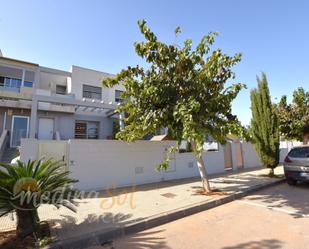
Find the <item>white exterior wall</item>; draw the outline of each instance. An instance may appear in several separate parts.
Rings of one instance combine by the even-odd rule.
[[[97,190],[112,187],[117,187],[163,181],[168,180],[186,178],[199,176],[195,158],[193,153],[177,153],[173,154],[170,166],[166,172],[156,172],[156,166],[162,162],[166,155],[166,149],[176,143],[173,141],[138,141],[130,144],[116,140],[80,140],[58,141],[62,144],[64,141],[68,146],[61,147],[68,151],[62,151],[56,148],[60,147],[53,141],[41,141],[30,139],[23,139],[21,159],[26,162],[29,159],[35,159],[44,154],[44,149],[49,148],[45,155],[51,155],[60,158],[65,154],[67,164],[72,177],[80,181],[75,186],[82,190]],[[219,151],[208,152],[204,152],[203,155],[208,173],[211,174],[224,172],[224,153],[223,148],[220,144]],[[244,168],[260,166],[259,162],[251,144],[247,144],[243,147],[245,151],[244,162]],[[50,147],[46,143],[53,143]],[[49,151],[55,147],[55,150]]]
[[[103,189],[109,187],[116,187],[154,182],[163,180],[163,174],[155,171],[156,164],[162,163],[165,147],[158,143],[148,143],[143,141],[139,141],[133,144],[126,144],[125,142],[117,141],[100,140],[96,141],[92,140],[71,140],[69,148],[69,167],[73,178],[81,180],[76,185],[77,188],[86,190],[95,189]]]
[[[20,160],[24,162],[26,162],[29,160],[37,160],[39,156],[38,153],[38,145],[39,141],[36,139],[26,138],[28,139],[21,139],[21,149]]]
[[[41,71],[40,74],[39,86],[37,86],[37,88],[49,90],[53,92],[54,94],[56,91],[56,85],[68,86],[67,85],[67,79],[68,77],[66,76],[54,73]]]
[[[83,85],[89,85],[98,87],[102,87],[102,79],[109,77],[112,77],[113,75],[97,71],[76,66],[72,66],[71,73],[72,71],[71,81],[68,82],[68,87],[69,93],[74,94],[77,100],[78,99],[82,99],[83,97]],[[114,104],[115,100],[115,89],[124,91],[124,87],[120,85],[118,85],[111,88],[102,88],[102,100],[106,103],[113,102]]]
[[[219,145],[219,150],[217,151],[207,152],[203,152],[203,158],[205,162],[207,171],[209,174],[220,173],[225,171],[224,167],[225,163],[224,158],[224,150],[223,146]],[[195,164],[194,167],[197,167]]]
[[[253,144],[245,142],[242,143],[242,148],[243,156],[244,166],[245,168],[256,167],[261,166],[262,164],[254,148]]]
[[[199,175],[193,153],[176,153],[171,161],[170,166],[166,172],[157,172],[155,167],[164,160],[166,153],[166,149],[175,144],[173,141],[138,141],[129,144],[121,141],[113,140],[70,140],[69,151],[69,167],[73,178],[81,180],[75,187],[86,190],[95,189],[103,189],[111,186],[116,187],[141,184],[168,180],[192,177]],[[218,152],[207,152],[203,153],[203,157],[206,163],[206,168],[210,174],[224,172],[224,164],[223,149]]]

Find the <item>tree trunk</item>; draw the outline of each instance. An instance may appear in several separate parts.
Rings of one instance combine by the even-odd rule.
[[[303,144],[306,145],[308,144],[309,136],[309,135],[307,132],[305,135],[304,133],[303,140]]]
[[[33,235],[33,234],[38,232],[39,226],[39,220],[37,212],[37,210],[24,210],[18,209],[16,210],[17,220],[17,230],[16,228],[17,237],[23,238],[29,235]],[[35,236],[37,235],[36,233]]]
[[[269,176],[273,177],[274,175],[274,168],[270,167],[270,171]]]
[[[209,182],[205,165],[204,161],[201,155],[199,155],[195,153],[197,162],[198,169],[201,177],[203,187],[206,193],[208,193],[212,192],[210,186]],[[196,151],[196,146],[194,142],[191,142],[192,147],[193,151],[197,152]]]

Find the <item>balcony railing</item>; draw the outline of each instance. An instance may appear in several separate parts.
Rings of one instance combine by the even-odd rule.
[[[20,93],[20,87],[3,86],[0,86],[0,91],[12,92],[19,93]]]
[[[38,88],[35,91],[35,93],[36,95],[51,96],[64,98],[68,98],[73,99],[75,98],[75,95],[73,94],[59,94],[54,92],[49,89],[42,89]]]

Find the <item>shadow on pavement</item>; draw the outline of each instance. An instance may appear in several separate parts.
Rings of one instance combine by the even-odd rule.
[[[295,186],[290,186],[284,183],[273,188],[264,190],[259,192],[255,195],[246,197],[247,200],[260,202],[269,207],[276,208],[284,208],[292,211],[294,213],[290,215],[296,218],[301,218],[305,215],[309,215],[309,183],[300,183]]]
[[[212,179],[210,179],[210,184],[212,188],[217,190],[215,191],[219,191],[225,193],[231,193],[239,191],[248,189],[255,185],[261,184],[261,183],[270,181],[271,180],[276,180],[276,178],[271,178],[267,176],[263,175],[257,175],[249,173],[240,177],[236,175],[234,175],[223,177]],[[201,186],[191,186],[191,189],[201,189]],[[281,179],[281,176],[276,177]],[[197,193],[193,193],[194,196]]]
[[[115,249],[144,249],[148,248],[153,249],[172,249],[168,246],[167,246],[165,238],[157,235],[165,231],[163,230],[157,230],[155,231],[147,231],[134,234],[128,236],[118,240],[114,243],[113,242],[110,248],[110,249],[114,248]]]
[[[283,242],[280,241],[275,239],[269,239],[265,240],[257,241],[252,241],[244,243],[238,244],[234,246],[223,247],[222,249],[271,249],[278,249],[283,247]]]
[[[128,214],[118,213],[115,214],[110,212],[107,212],[101,215],[89,214],[86,219],[79,223],[75,217],[68,215],[61,215],[62,219],[52,219],[51,221],[59,225],[54,228],[54,231],[59,239],[62,239],[63,235],[66,235],[65,239],[99,231],[109,230],[112,226],[113,227],[121,226],[128,223],[133,221],[128,221],[132,216],[132,214]]]

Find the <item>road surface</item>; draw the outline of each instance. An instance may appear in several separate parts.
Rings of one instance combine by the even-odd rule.
[[[263,190],[240,200],[235,201],[170,223],[121,238],[99,247],[93,247],[90,249],[140,249],[144,248],[167,249],[270,249],[287,248],[296,249],[304,249],[309,248],[309,185],[305,184],[294,187],[289,186],[286,184],[281,184],[274,187]]]

